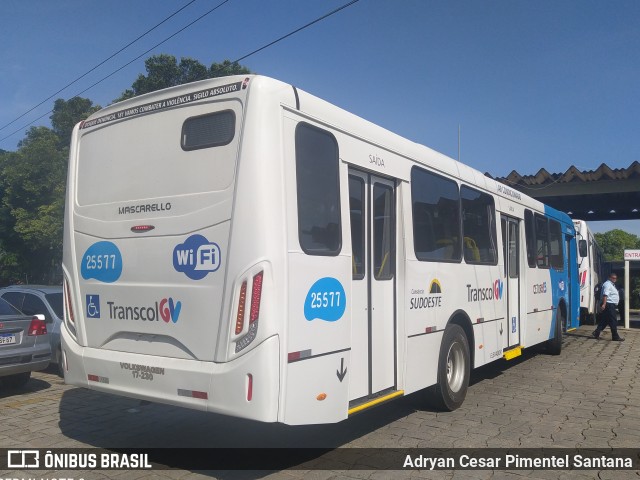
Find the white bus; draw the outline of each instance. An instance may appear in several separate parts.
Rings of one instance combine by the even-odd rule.
[[[578,263],[579,269],[578,276],[580,292],[580,324],[595,324],[595,320],[597,312],[597,304],[599,296],[599,291],[602,284],[606,279],[603,272],[603,256],[602,251],[597,243],[593,234],[584,220],[573,220],[574,226],[576,231],[578,246]]]
[[[499,359],[519,356],[522,348],[546,342],[553,353],[560,352],[563,331],[573,327],[578,317],[575,231],[569,217],[437,152],[400,137],[290,85],[259,75],[209,80],[159,91],[104,108],[75,128],[70,152],[64,238],[65,324],[63,350],[66,383],[106,392],[268,422],[299,424],[335,422],[381,402],[426,388],[439,406],[450,411],[463,403],[471,369]]]

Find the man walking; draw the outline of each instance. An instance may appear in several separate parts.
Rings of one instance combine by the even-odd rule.
[[[602,312],[601,319],[596,329],[592,334],[594,338],[600,340],[600,334],[609,324],[612,336],[612,341],[624,341],[624,338],[620,337],[617,330],[617,318],[616,307],[619,301],[619,293],[615,285],[618,276],[614,273],[611,273],[608,280],[603,284],[601,294],[601,308]]]

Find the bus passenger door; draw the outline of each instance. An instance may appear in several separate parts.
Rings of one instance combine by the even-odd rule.
[[[520,248],[519,223],[517,219],[502,215],[501,222],[503,246],[505,284],[506,288],[506,330],[507,332],[505,349],[511,347],[519,345],[521,340],[520,337]]]
[[[353,256],[352,265],[352,333],[349,400],[353,400],[369,396],[384,390],[394,388],[396,384],[395,291],[396,214],[395,201],[395,186],[393,181],[351,169],[349,173],[349,199]]]

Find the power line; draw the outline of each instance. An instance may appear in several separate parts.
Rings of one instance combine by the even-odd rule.
[[[358,2],[360,0],[353,0],[348,3],[318,18],[295,30],[255,50],[250,53],[243,56],[233,62],[233,63],[237,63],[287,38],[317,23],[342,10]]]
[[[211,9],[173,34],[144,52],[124,65],[114,71],[83,90],[75,94],[72,98],[79,96],[122,70],[154,49],[163,44],[214,11],[223,5],[229,2],[231,0],[224,0],[216,6]],[[12,136],[53,112],[52,109],[24,126],[19,128],[8,135],[0,139],[1,142]]]
[[[173,17],[197,0],[192,0],[148,30],[126,45],[93,67],[89,70],[66,85],[56,92],[28,110],[10,122],[1,127],[0,128],[0,132],[28,114],[69,87],[74,84],[119,54]],[[33,122],[38,120],[43,117],[40,117]]]
[[[73,98],[82,94],[114,75],[134,62],[188,28],[226,3],[231,0],[225,0],[219,4],[170,36],[149,49],[119,68],[73,96]],[[235,64],[303,30],[331,16],[358,2],[360,0],[351,0],[351,1],[294,30],[263,46],[243,56],[232,62],[232,64]],[[5,140],[27,127],[53,112],[53,110],[51,110],[24,126],[16,130],[10,134],[0,139],[0,142]]]

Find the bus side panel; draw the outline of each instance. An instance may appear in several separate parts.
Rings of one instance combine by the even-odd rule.
[[[404,389],[406,395],[421,389],[425,388],[436,383],[437,379],[437,370],[439,351],[443,335],[443,330],[429,334],[425,334],[408,337],[406,345],[406,369]]]
[[[349,373],[350,351],[335,353],[300,361],[289,363],[287,367],[287,386],[283,422],[290,425],[333,423],[346,419],[348,408],[348,382],[345,377],[341,382],[339,375],[341,368],[345,376]]]
[[[348,224],[349,212],[347,170],[346,165],[340,165],[341,251],[339,255],[308,255],[303,252],[299,242],[295,136],[297,124],[301,119],[291,112],[285,112],[283,144],[285,166],[284,179],[286,200],[287,250],[287,290],[286,337],[282,342],[284,365],[279,420],[288,423],[330,423],[346,418],[348,407],[348,395],[350,368],[351,324],[351,245]]]
[[[351,316],[350,311],[350,258],[346,256],[324,257],[290,253],[288,336],[286,346],[289,362],[286,367],[286,379],[283,410],[285,424],[337,422],[347,417],[350,356]]]
[[[470,266],[465,265],[461,271],[459,282],[464,282],[464,286],[460,286],[461,293],[459,306],[464,307],[474,328],[475,346],[473,369],[500,358],[504,345],[502,340],[508,338],[505,329],[506,302],[505,285],[501,275],[502,265],[491,266],[477,265]],[[469,341],[471,349],[471,339]]]
[[[525,347],[533,346],[549,339],[549,331],[554,313],[554,308],[552,296],[552,287],[549,269],[532,268],[528,268],[526,289],[527,317],[523,334],[523,340],[522,345]]]

